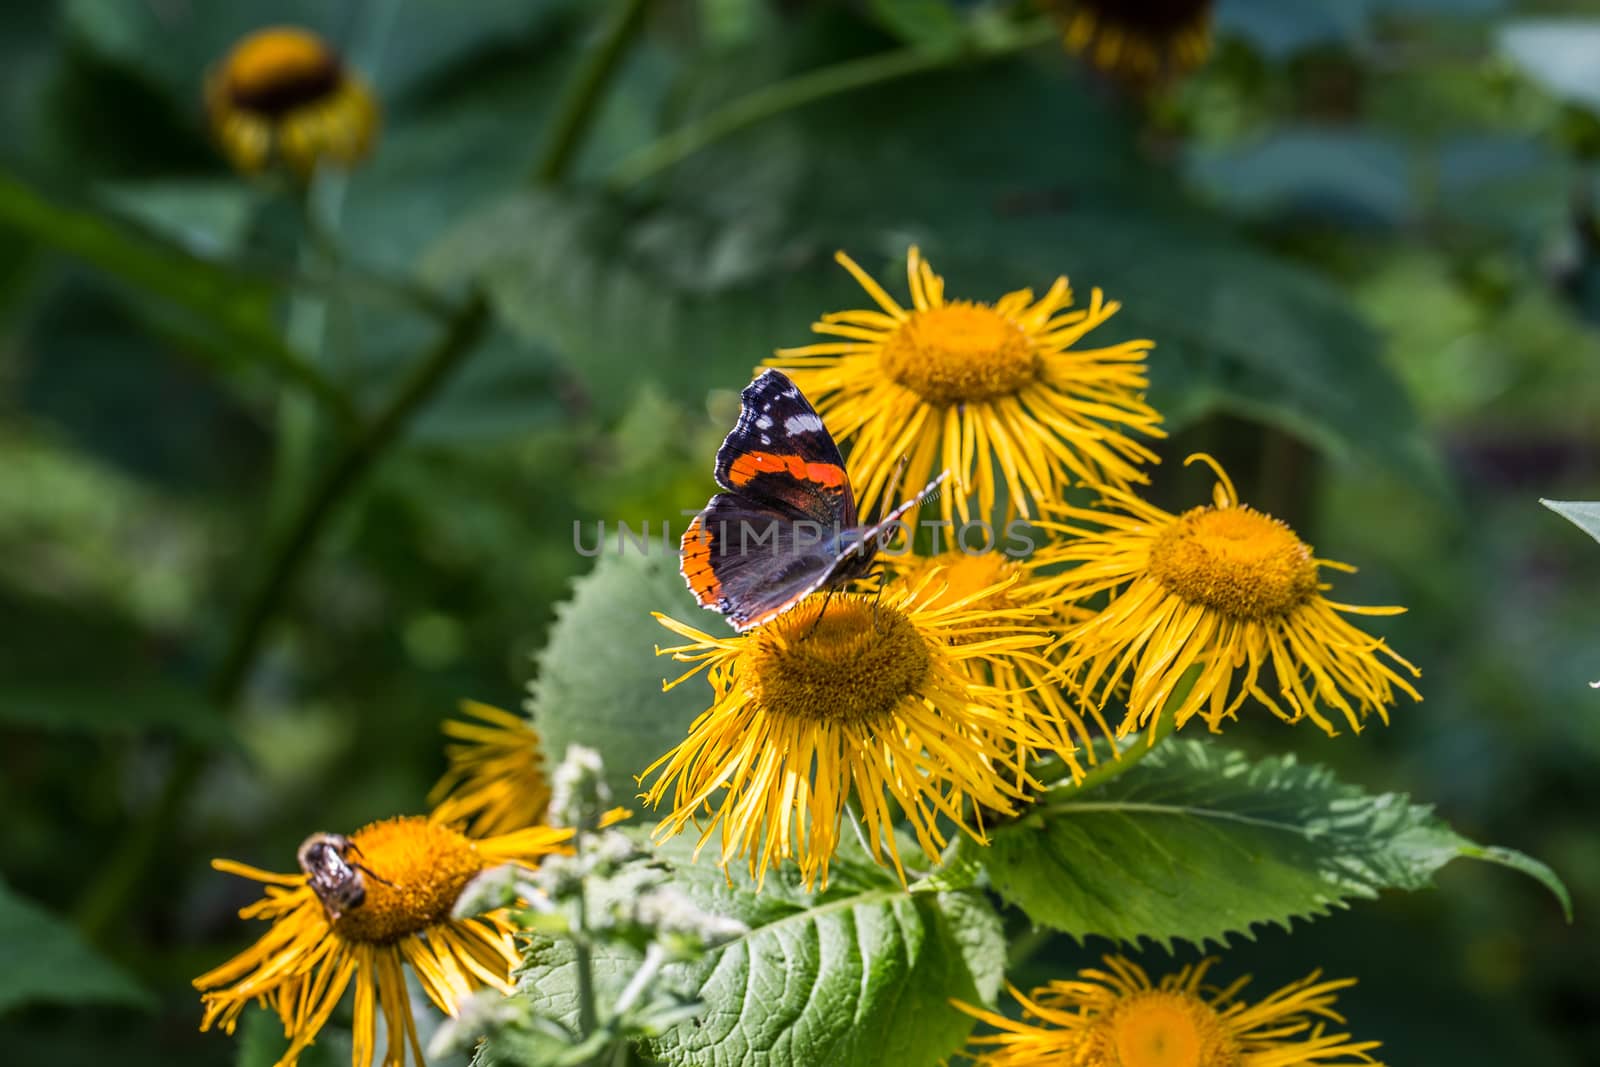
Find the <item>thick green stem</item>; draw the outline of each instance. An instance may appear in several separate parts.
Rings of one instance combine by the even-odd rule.
[[[756,90],[669,133],[625,159],[612,174],[609,184],[618,191],[628,189],[667,169],[717,141],[768,118],[835,95],[970,60],[995,57],[1031,48],[1053,38],[1057,31],[1048,19],[1020,28],[999,42],[972,41],[964,47],[934,50],[914,46],[852,60],[799,75]]]
[[[591,126],[593,117],[604,98],[605,90],[642,26],[651,0],[617,0],[610,19],[593,49],[583,61],[563,95],[549,138],[534,171],[534,180],[540,184],[555,184],[565,177]]]
[[[432,350],[420,362],[374,420],[349,441],[315,483],[273,551],[232,626],[227,647],[208,691],[217,714],[224,714],[235,702],[264,642],[269,623],[292,589],[301,569],[340,504],[398,436],[413,415],[477,346],[488,320],[487,303],[476,296],[462,307]],[[179,747],[173,767],[156,802],[112,852],[77,908],[78,924],[87,937],[97,939],[115,921],[144,880],[163,842],[174,830],[205,765],[208,749],[192,740]]]

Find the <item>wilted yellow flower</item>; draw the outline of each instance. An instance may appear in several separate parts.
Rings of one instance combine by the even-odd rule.
[[[322,39],[310,31],[293,27],[276,27],[257,31],[241,40],[208,75],[204,94],[213,132],[232,165],[243,173],[256,173],[279,163],[303,178],[321,164],[352,166],[368,155],[379,125],[379,109],[369,89]]]
[[[1074,563],[1060,578],[1060,596],[1080,602],[1107,592],[1110,601],[1096,616],[1069,629],[1062,638],[1062,663],[1102,705],[1128,682],[1127,714],[1118,728],[1118,737],[1146,725],[1153,731],[1162,708],[1191,668],[1199,673],[1174,712],[1177,727],[1199,713],[1214,732],[1251,696],[1289,723],[1307,717],[1332,736],[1337,731],[1321,706],[1332,706],[1357,733],[1369,712],[1385,721],[1397,689],[1420,701],[1421,697],[1400,671],[1417,677],[1418,670],[1379,639],[1362,632],[1343,617],[1347,614],[1378,616],[1402,613],[1403,607],[1357,607],[1325,599],[1320,568],[1353,571],[1350,566],[1317,558],[1284,522],[1239,504],[1233,484],[1211,456],[1196,455],[1218,475],[1212,503],[1175,516],[1122,490],[1106,489],[1100,508],[1058,507],[1053,514],[1066,521],[1040,524],[1065,536],[1039,552],[1040,563]]]
[[[1144,359],[1152,343],[1141,339],[1088,350],[1074,347],[1120,308],[1094,289],[1088,307],[1071,310],[1072,292],[1063,276],[1038,301],[1027,288],[1007,294],[993,304],[945,299],[943,281],[912,247],[907,260],[911,308],[904,308],[842,251],[835,256],[880,307],[827,314],[812,329],[840,340],[780,351],[767,364],[785,369],[841,441],[853,441],[848,463],[862,514],[872,514],[894,487],[888,485],[902,457],[909,458],[902,485],[920,488],[937,470],[950,469],[954,477],[941,499],[944,516],[993,518],[999,485],[1005,486],[1013,511],[1030,516],[1072,482],[1121,485],[1148,480],[1139,467],[1157,457],[1128,433],[1160,438],[1160,415],[1143,400],[1147,382]]]
[[[1057,16],[1062,26],[1064,46],[1106,73],[1144,82],[1189,71],[1204,62],[1210,51],[1214,0],[1041,0],[1042,5]]]
[[[1237,999],[1248,977],[1221,988],[1201,984],[1214,959],[1184,968],[1153,985],[1141,967],[1121,957],[1105,957],[1106,970],[1081,969],[1076,980],[1052,982],[1025,996],[1013,987],[1010,991],[1024,1011],[1021,1021],[959,1002],[955,1006],[998,1030],[971,1040],[969,1053],[979,1067],[1306,1067],[1376,1063],[1369,1054],[1380,1042],[1351,1040],[1349,1033],[1326,1033],[1327,1023],[1345,1024],[1335,1009],[1336,993],[1355,984],[1355,979],[1322,981],[1318,972],[1282,988],[1252,1004]]]
[[[818,594],[749,633],[718,639],[663,615],[657,620],[690,643],[658,651],[697,665],[671,685],[677,685],[705,670],[713,692],[713,705],[690,726],[687,738],[644,772],[657,775],[645,798],[654,807],[671,797],[671,809],[657,826],[657,837],[673,836],[704,817],[699,848],[720,833],[720,863],[746,857],[759,884],[770,866],[794,858],[808,887],[819,878],[824,888],[848,803],[855,798],[873,858],[887,857],[903,880],[904,872],[891,828],[896,804],[927,858],[935,861],[946,841],[938,817],[983,841],[982,810],[1011,814],[1023,793],[1004,770],[1017,748],[1046,749],[1051,742],[1013,709],[1013,696],[976,681],[970,665],[1036,655],[1050,641],[1047,631],[1027,629],[1030,611],[977,609],[964,602],[928,604],[929,587],[892,587],[878,599],[860,594]],[[970,800],[979,814],[962,810]]]
[[[1059,582],[1038,576],[1027,561],[1012,558],[1003,551],[968,552],[958,548],[932,556],[902,555],[882,558],[888,572],[909,587],[926,586],[925,603],[929,606],[958,605],[967,610],[1003,613],[1022,611],[1031,613],[1027,626],[1045,629],[1054,637],[1071,625],[1089,618],[1093,613],[1063,598]],[[966,665],[975,678],[1001,693],[1010,694],[1017,710],[1046,742],[1046,750],[1061,757],[1075,780],[1083,774],[1076,750],[1082,748],[1091,763],[1096,759],[1083,715],[1087,714],[1107,737],[1111,734],[1099,708],[1083,699],[1048,661],[1029,656],[975,658]],[[1018,782],[1036,751],[1019,746],[1011,759]]]
[[[489,836],[533,826],[543,818],[551,796],[539,734],[524,717],[484,704],[464,699],[459,706],[465,718],[446,720],[442,731],[455,742],[445,747],[449,768],[428,794],[434,821],[448,824],[463,823],[469,836]]]
[[[304,873],[279,874],[227,860],[212,861],[214,868],[265,883],[266,897],[240,911],[241,918],[268,920],[272,925],[255,944],[224,965],[194,980],[204,1002],[202,1031],[217,1026],[231,1034],[245,1005],[257,1000],[278,1013],[291,1044],[277,1067],[292,1067],[330,1017],[348,988],[354,985],[353,1067],[369,1067],[375,1050],[378,1014],[382,1014],[387,1036],[384,1067],[405,1067],[408,1046],[419,1065],[423,1059],[404,974],[409,964],[424,992],[441,1011],[454,1016],[465,996],[485,986],[510,994],[512,969],[521,962],[512,940],[515,928],[503,910],[458,920],[451,914],[465,886],[483,870],[508,862],[534,866],[542,856],[566,850],[574,831],[541,826],[476,840],[425,817],[400,817],[373,823],[349,836],[349,863],[364,890],[354,904],[326,908]]]

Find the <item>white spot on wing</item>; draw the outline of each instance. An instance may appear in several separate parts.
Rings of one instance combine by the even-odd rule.
[[[791,434],[819,431],[823,429],[823,422],[816,414],[803,413],[790,416],[785,420],[785,430]]]
[[[764,414],[756,418],[755,425],[759,428],[764,430],[772,427],[773,421],[770,415]]]

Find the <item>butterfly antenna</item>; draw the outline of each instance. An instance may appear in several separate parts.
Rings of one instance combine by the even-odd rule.
[[[904,473],[909,463],[909,454],[902,453],[899,458],[879,502],[877,511],[879,521],[895,507]]]

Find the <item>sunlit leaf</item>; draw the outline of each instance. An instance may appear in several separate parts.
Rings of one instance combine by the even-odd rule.
[[[1080,793],[1069,787],[1054,791],[1023,818],[994,832],[993,848],[982,856],[996,888],[1035,921],[1080,937],[1095,934],[1121,941],[1222,941],[1267,922],[1287,926],[1292,918],[1312,918],[1353,899],[1374,897],[1382,890],[1420,890],[1432,885],[1434,875],[1454,858],[1473,858],[1511,867],[1536,879],[1553,893],[1570,919],[1572,905],[1564,885],[1547,866],[1512,850],[1479,846],[1456,833],[1426,806],[1396,794],[1370,794],[1339,781],[1327,770],[1285,756],[1253,761],[1240,752],[1201,742],[1167,741],[1133,768],[1099,788]]]
[[[42,908],[0,883],[0,1012],[33,1003],[96,1003],[151,1007],[155,1000],[124,970],[97,954],[71,927]]]

